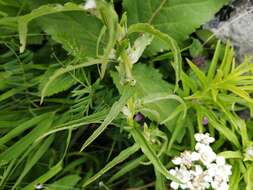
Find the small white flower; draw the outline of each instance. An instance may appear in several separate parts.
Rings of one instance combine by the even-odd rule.
[[[207,166],[216,159],[216,155],[213,151],[211,147],[208,145],[203,144],[199,143],[197,143],[195,147],[196,150],[198,151],[199,155],[200,158],[199,158],[203,163],[206,167]]]
[[[124,106],[121,111],[127,118],[131,117],[131,112],[127,106]]]
[[[179,183],[177,183],[173,181],[172,181],[170,185],[171,188],[177,190],[179,187]]]
[[[230,164],[226,164],[225,158],[221,156],[217,156],[209,144],[214,142],[214,138],[209,136],[209,134],[195,134],[195,138],[197,142],[195,148],[196,152],[186,151],[180,154],[180,156],[174,158],[172,161],[175,165],[179,165],[174,169],[169,170],[170,174],[181,180],[182,183],[171,182],[171,188],[174,189],[203,190],[212,188],[214,190],[228,190],[229,188],[228,181],[229,183],[229,177],[232,173]]]
[[[194,135],[195,138],[197,142],[208,145],[211,143],[212,143],[216,140],[212,137],[209,137],[211,136],[207,133],[204,134],[198,133]]]
[[[94,0],[87,0],[84,6],[84,8],[85,10],[94,9],[96,8],[96,1]]]
[[[181,153],[179,157],[175,157],[172,161],[175,165],[183,165],[189,168],[190,167],[193,165],[193,161],[195,161],[199,160],[200,157],[198,153],[196,152],[186,151],[182,153]]]
[[[177,167],[174,169],[169,170],[169,173],[181,181],[181,183],[177,183],[173,181],[171,182],[170,187],[174,189],[178,189],[180,187],[181,189],[185,189],[187,186],[186,184],[190,181],[192,177],[191,173],[185,166],[181,166],[180,168]]]
[[[217,166],[218,165],[225,165],[225,158],[221,156],[217,156],[216,159]]]

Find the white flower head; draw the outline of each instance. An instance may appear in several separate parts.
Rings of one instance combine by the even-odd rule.
[[[185,189],[187,187],[186,184],[188,184],[192,178],[191,172],[188,170],[187,169],[185,166],[181,166],[180,168],[177,167],[174,169],[169,170],[169,173],[174,176],[182,182],[180,183],[179,183],[172,181],[170,185],[172,189],[178,189],[180,187],[181,189]]]
[[[194,135],[195,138],[197,142],[208,145],[211,143],[212,143],[216,140],[212,137],[209,137],[211,136],[207,133],[204,134],[198,133]]]
[[[202,161],[202,163],[206,166],[207,166],[216,159],[216,155],[215,152],[213,152],[212,148],[208,145],[203,144],[199,143],[197,143],[195,147],[196,151],[199,153],[200,161]]]
[[[175,165],[183,165],[187,167],[191,167],[193,165],[193,161],[195,161],[199,160],[199,154],[196,152],[186,151],[182,153],[181,153],[179,157],[175,157],[172,161]]]
[[[197,133],[199,134],[195,134],[195,138],[197,142],[195,147],[195,151],[185,151],[179,155],[181,156],[176,157],[171,161],[178,166],[174,169],[169,170],[170,174],[182,181],[179,183],[172,181],[170,185],[172,189],[177,189],[200,190],[204,190],[212,188],[214,190],[228,190],[229,188],[228,181],[229,183],[229,177],[232,173],[230,164],[226,164],[225,158],[221,156],[217,156],[210,145],[215,140],[212,136],[211,138],[208,133],[204,134]]]
[[[96,1],[94,0],[87,0],[85,3],[84,8],[85,10],[94,9],[96,8]]]

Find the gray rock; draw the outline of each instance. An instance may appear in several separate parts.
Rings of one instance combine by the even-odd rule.
[[[233,43],[234,46],[239,59],[240,60],[246,55],[253,55],[253,0],[236,0],[238,1],[233,1],[230,6],[235,10],[231,13],[231,14],[229,19],[225,21],[221,21],[218,14],[214,20],[213,20],[203,27],[209,29],[214,32],[215,35],[220,39],[224,41],[229,40]]]

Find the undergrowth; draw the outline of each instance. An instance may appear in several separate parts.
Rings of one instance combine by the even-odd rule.
[[[210,37],[210,32],[198,27],[213,17],[228,0],[173,0],[169,1],[151,0],[126,0],[108,1],[100,0],[83,2],[76,0],[69,1],[57,0],[34,1],[30,0],[0,0],[0,134],[0,190],[19,189],[25,190],[40,189],[60,190],[67,189],[126,189],[130,190],[153,189],[161,190],[170,188],[171,181],[180,182],[178,178],[170,174],[169,170],[174,167],[172,159],[186,150],[194,150],[195,144],[194,133],[208,133],[217,140],[211,145],[217,155],[225,158],[232,167],[232,174],[229,181],[229,190],[247,189],[253,190],[253,124],[252,120],[253,110],[253,66],[249,57],[237,64],[232,46],[229,42],[224,44]]]

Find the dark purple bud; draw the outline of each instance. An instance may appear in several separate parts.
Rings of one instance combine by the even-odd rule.
[[[251,118],[250,111],[249,109],[242,109],[244,110],[236,111],[236,112],[238,116],[242,119],[247,120]]]
[[[205,62],[205,57],[204,56],[201,56],[193,58],[193,62],[196,66],[201,67]]]
[[[144,115],[140,114],[142,113],[137,113],[134,118],[135,121],[139,122],[143,122],[145,118]]]
[[[202,122],[203,125],[207,125],[208,123],[209,122],[207,117],[203,117]]]

